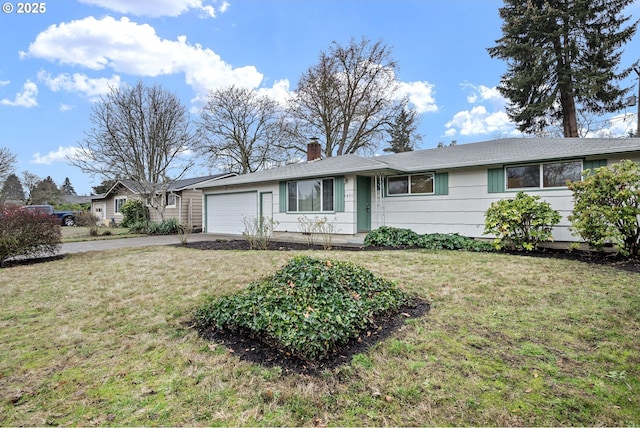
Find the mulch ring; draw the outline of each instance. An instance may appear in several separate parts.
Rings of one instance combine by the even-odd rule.
[[[212,342],[212,347],[221,346],[226,347],[228,353],[236,356],[242,360],[247,361],[267,367],[280,367],[283,375],[292,374],[317,375],[326,370],[332,371],[341,365],[350,362],[354,355],[365,352],[375,344],[389,337],[405,325],[406,320],[423,317],[431,308],[425,300],[415,298],[412,303],[403,307],[398,311],[392,314],[376,317],[370,327],[359,336],[338,349],[332,356],[320,361],[306,361],[278,348],[271,347],[248,332],[229,332],[217,331],[212,329],[200,332],[201,337]]]

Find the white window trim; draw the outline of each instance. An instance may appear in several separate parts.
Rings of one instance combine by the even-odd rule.
[[[117,211],[118,205],[117,201],[119,200],[123,200],[124,201],[123,204],[126,203],[128,198],[125,196],[121,196],[119,197],[115,197],[114,200],[114,215],[118,215],[120,216],[124,215],[121,213],[123,212]]]
[[[286,189],[287,213],[303,214],[308,213],[335,213],[336,199],[335,201],[336,194],[335,196],[336,187],[335,183],[336,179],[335,177],[325,177],[321,178],[311,178],[307,179],[291,180],[286,182]],[[299,182],[313,181],[318,179],[321,183],[321,186],[324,186],[323,182],[326,180],[331,180],[333,188],[332,190],[333,202],[333,210],[324,211],[322,208],[324,205],[324,187],[321,188],[320,195],[320,205],[321,207],[320,211],[315,211],[291,210],[289,204],[289,183],[296,183],[296,190]],[[297,207],[299,204],[299,199],[296,202]]]
[[[581,166],[581,171],[584,170],[584,163],[582,159],[574,159],[572,160],[552,161],[522,164],[508,165],[504,167],[504,183],[506,191],[516,191],[539,190],[558,190],[567,189],[567,186],[544,187],[544,165],[564,163],[570,163],[579,162]],[[538,166],[539,172],[539,187],[521,187],[513,188],[509,187],[508,167],[509,168],[527,167],[528,166]],[[582,180],[582,175],[580,179]]]
[[[164,207],[167,208],[176,208],[177,204],[177,200],[178,198],[177,194],[171,192],[166,194],[166,198],[168,201],[169,196],[172,195],[173,195],[174,204],[168,204]]]
[[[391,197],[416,196],[425,195],[434,195],[436,186],[435,185],[435,172],[424,172],[422,173],[406,174],[386,177],[386,196]],[[424,175],[430,175],[432,180],[432,191],[424,193],[411,193],[411,186],[410,177],[415,176],[422,176]],[[406,177],[408,181],[407,186],[407,193],[390,193],[389,190],[388,180],[391,178],[399,178],[401,177]]]

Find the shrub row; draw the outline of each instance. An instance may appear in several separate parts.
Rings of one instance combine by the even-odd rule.
[[[454,250],[483,251],[490,251],[494,248],[489,243],[462,236],[458,234],[445,234],[437,233],[421,235],[409,229],[383,226],[367,234],[364,241],[365,246],[395,247],[416,247],[435,250],[443,249]]]
[[[249,331],[269,345],[310,361],[323,359],[335,352],[339,346],[355,338],[373,322],[374,316],[396,310],[408,302],[408,297],[395,284],[351,263],[331,260],[324,260],[306,256],[298,256],[274,274],[259,281],[253,282],[241,293],[211,300],[197,310],[194,317],[195,325],[199,330],[212,329],[234,332]]]
[[[183,233],[185,230],[185,226],[180,223],[177,219],[168,219],[158,223],[147,221],[141,221],[130,225],[129,233],[153,235],[169,235]]]
[[[21,257],[52,256],[56,254],[61,243],[61,228],[59,219],[37,211],[23,209],[14,205],[1,205],[0,210],[0,265],[10,258]]]

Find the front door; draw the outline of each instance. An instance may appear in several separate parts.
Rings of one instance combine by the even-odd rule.
[[[356,184],[357,214],[357,233],[371,231],[371,177],[358,176]]]

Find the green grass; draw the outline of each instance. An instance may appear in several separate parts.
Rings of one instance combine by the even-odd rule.
[[[98,228],[98,236],[91,236],[89,232],[89,227],[74,226],[72,227],[61,227],[62,235],[62,242],[65,243],[70,242],[91,241],[95,240],[116,239],[146,236],[142,234],[130,234],[128,228],[116,227],[106,227],[102,226]]]
[[[321,257],[352,261],[397,282],[401,288],[430,301],[432,309],[424,318],[410,321],[392,337],[336,369],[317,376],[287,375],[277,368],[267,368],[240,360],[222,345],[202,340],[185,324],[207,297],[236,293],[252,281],[281,268],[296,252],[266,252],[202,251],[176,247],[151,247],[70,255],[54,262],[1,269],[0,277],[0,425],[261,425],[265,426],[324,425],[334,426],[481,425],[500,426],[599,425],[615,426],[640,424],[640,275],[576,262],[479,253],[419,251],[313,253]]]

